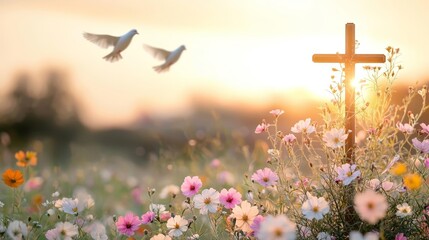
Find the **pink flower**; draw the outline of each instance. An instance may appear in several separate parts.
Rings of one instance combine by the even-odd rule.
[[[413,138],[415,139],[412,139],[412,142],[415,148],[417,148],[420,152],[424,154],[429,153],[429,139],[423,140],[421,143],[417,138]]]
[[[369,223],[374,225],[386,216],[387,209],[389,207],[385,196],[372,190],[366,190],[365,192],[357,193],[354,198],[354,207],[360,218],[361,219]]]
[[[264,123],[260,123],[262,124],[258,124],[255,130],[255,133],[258,134],[263,133],[261,132],[266,132],[268,129],[268,125]]]
[[[147,224],[152,223],[155,218],[155,213],[151,211],[149,211],[147,212],[141,216],[142,222],[142,224]]]
[[[292,132],[297,133],[310,134],[314,132],[315,132],[316,128],[312,125],[311,124],[311,118],[307,118],[304,122],[304,120],[301,120],[292,127],[291,130]]]
[[[429,134],[429,125],[424,124],[426,123],[421,123],[420,125],[422,128],[421,133]]]
[[[285,138],[281,139],[285,142],[284,143],[288,145],[292,145],[292,143],[296,141],[296,138],[294,134],[289,134],[283,137]]]
[[[164,222],[170,219],[171,217],[171,213],[169,211],[165,211],[161,213],[160,214],[160,220]]]
[[[268,168],[264,168],[263,170],[261,169],[258,170],[252,175],[251,180],[255,181],[261,185],[265,187],[269,186],[276,185],[278,180],[279,179],[277,174],[270,169]]]
[[[274,109],[276,110],[272,110],[268,113],[275,115],[273,116],[277,117],[283,114],[284,112],[285,111],[278,109]]]
[[[40,177],[32,177],[34,178],[30,178],[25,184],[24,187],[24,191],[28,192],[39,189],[42,185],[43,183],[43,179]]]
[[[429,158],[427,158],[424,160],[424,164],[426,168],[429,168]]]
[[[225,206],[225,208],[230,209],[234,208],[236,205],[241,203],[241,201],[242,195],[233,188],[228,189],[230,190],[223,189],[220,193],[220,195],[219,199],[221,204]]]
[[[402,133],[411,134],[413,133],[414,129],[411,125],[407,123],[403,124],[399,122],[396,125],[397,127]]]
[[[139,219],[139,217],[134,215],[133,213],[129,213],[124,216],[125,217],[121,216],[119,217],[117,223],[116,221],[116,226],[120,234],[127,235],[128,237],[134,235],[134,233],[139,227],[142,223]]]
[[[395,236],[395,240],[407,240],[407,237],[403,234],[405,233],[399,233]]]
[[[216,168],[220,167],[221,163],[222,162],[218,159],[213,159],[210,164],[211,167]]]
[[[194,176],[191,178],[190,176],[186,176],[183,183],[181,186],[181,190],[183,194],[187,197],[191,197],[195,195],[199,190],[202,186],[202,183],[199,177],[198,176]]]
[[[255,236],[258,234],[261,224],[261,223],[264,219],[264,216],[260,215],[257,215],[254,219],[252,225],[251,223],[250,227],[252,231],[252,234],[250,235]]]

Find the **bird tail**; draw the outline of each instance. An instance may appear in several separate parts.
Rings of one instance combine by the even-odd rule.
[[[154,70],[159,73],[167,72],[168,71],[170,66],[163,64],[162,65],[156,66],[153,67]]]
[[[113,62],[120,61],[118,60],[122,59],[122,57],[120,53],[121,52],[112,52],[109,54],[102,58],[105,59],[107,61]]]

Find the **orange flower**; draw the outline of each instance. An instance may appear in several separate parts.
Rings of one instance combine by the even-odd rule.
[[[15,188],[16,188],[25,182],[22,174],[19,170],[7,169],[3,174],[3,179],[4,183],[10,187]]]
[[[28,151],[25,153],[22,151],[20,151],[15,154],[15,158],[17,159],[17,166],[21,167],[25,167],[29,165],[33,166],[37,165],[37,153],[32,151]]]

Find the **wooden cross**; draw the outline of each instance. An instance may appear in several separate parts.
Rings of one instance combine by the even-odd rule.
[[[346,23],[346,30],[345,34],[346,42],[345,54],[314,54],[312,58],[313,62],[318,63],[345,63],[345,107],[346,131],[351,130],[347,139],[345,148],[347,157],[346,162],[350,163],[354,162],[354,157],[353,150],[355,142],[355,91],[351,83],[355,76],[355,64],[360,63],[383,63],[387,60],[384,54],[355,54],[355,23]]]

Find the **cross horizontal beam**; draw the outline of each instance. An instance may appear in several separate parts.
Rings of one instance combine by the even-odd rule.
[[[312,57],[313,62],[318,63],[347,63],[345,62],[349,60],[349,58],[352,63],[383,63],[387,60],[384,54],[355,54],[351,57],[345,54],[314,54]]]

